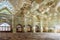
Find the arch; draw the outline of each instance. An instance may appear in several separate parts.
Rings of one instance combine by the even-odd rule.
[[[4,9],[3,7],[0,11],[0,13],[2,13],[6,12],[10,14],[12,14],[12,13],[6,6]]]
[[[9,1],[2,1],[4,2],[0,2],[0,10],[7,8],[5,9],[8,9],[12,14],[14,10],[14,8]]]

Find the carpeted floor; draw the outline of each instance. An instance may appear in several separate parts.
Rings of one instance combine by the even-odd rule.
[[[58,33],[0,33],[0,40],[60,40],[60,34]]]

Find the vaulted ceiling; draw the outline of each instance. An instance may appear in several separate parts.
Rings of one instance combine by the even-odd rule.
[[[0,0],[0,11],[2,8],[7,7],[10,12],[12,12],[14,15],[15,13],[20,13],[22,7],[23,8],[24,4],[29,4],[27,5],[28,7],[27,8],[29,8],[29,5],[32,6],[32,4],[35,5],[36,3],[39,4],[41,10],[41,7],[44,8],[44,5],[47,3],[48,3],[46,6],[51,4],[49,4],[49,0]],[[50,1],[54,1],[57,4],[57,3],[59,0],[50,0]],[[34,7],[32,7],[32,10],[34,8],[34,10],[36,9]],[[34,2],[33,1],[37,2],[34,4]],[[33,3],[31,4],[31,3]],[[38,5],[37,6],[38,6]]]
[[[51,22],[55,20],[56,19],[57,21],[57,17],[60,21],[60,13],[59,15],[60,9],[60,0],[0,0],[0,10],[2,10],[4,8],[8,9],[10,13],[11,12],[13,14],[14,14],[20,17],[22,15],[26,14],[25,17],[26,15],[30,21],[29,17],[30,19],[30,16],[33,20],[32,16],[35,18],[33,19],[38,18],[35,20],[39,20],[40,22],[40,18],[43,17],[44,21],[45,19],[45,24],[48,18],[50,23],[51,20]],[[43,15],[44,16],[42,16],[42,15]],[[55,19],[55,17],[56,17],[56,18]]]
[[[6,7],[13,13],[19,12],[17,11],[21,9],[20,8],[24,5],[24,3],[30,4],[32,2],[30,1],[34,1],[32,0],[0,0],[0,10],[5,7]],[[39,3],[43,1],[42,0],[35,0],[38,4]]]
[[[21,6],[22,8],[23,0],[0,0],[0,10],[6,7],[10,12],[15,13],[19,10],[20,10]]]

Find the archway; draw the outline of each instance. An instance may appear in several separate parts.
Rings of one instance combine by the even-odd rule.
[[[1,30],[0,31],[11,31],[12,27],[12,13],[6,8],[4,8],[0,10],[0,28]]]

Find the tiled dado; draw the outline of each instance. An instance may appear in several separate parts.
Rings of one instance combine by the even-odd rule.
[[[53,33],[0,33],[0,40],[60,40],[59,36],[60,38],[60,35],[59,34]]]

